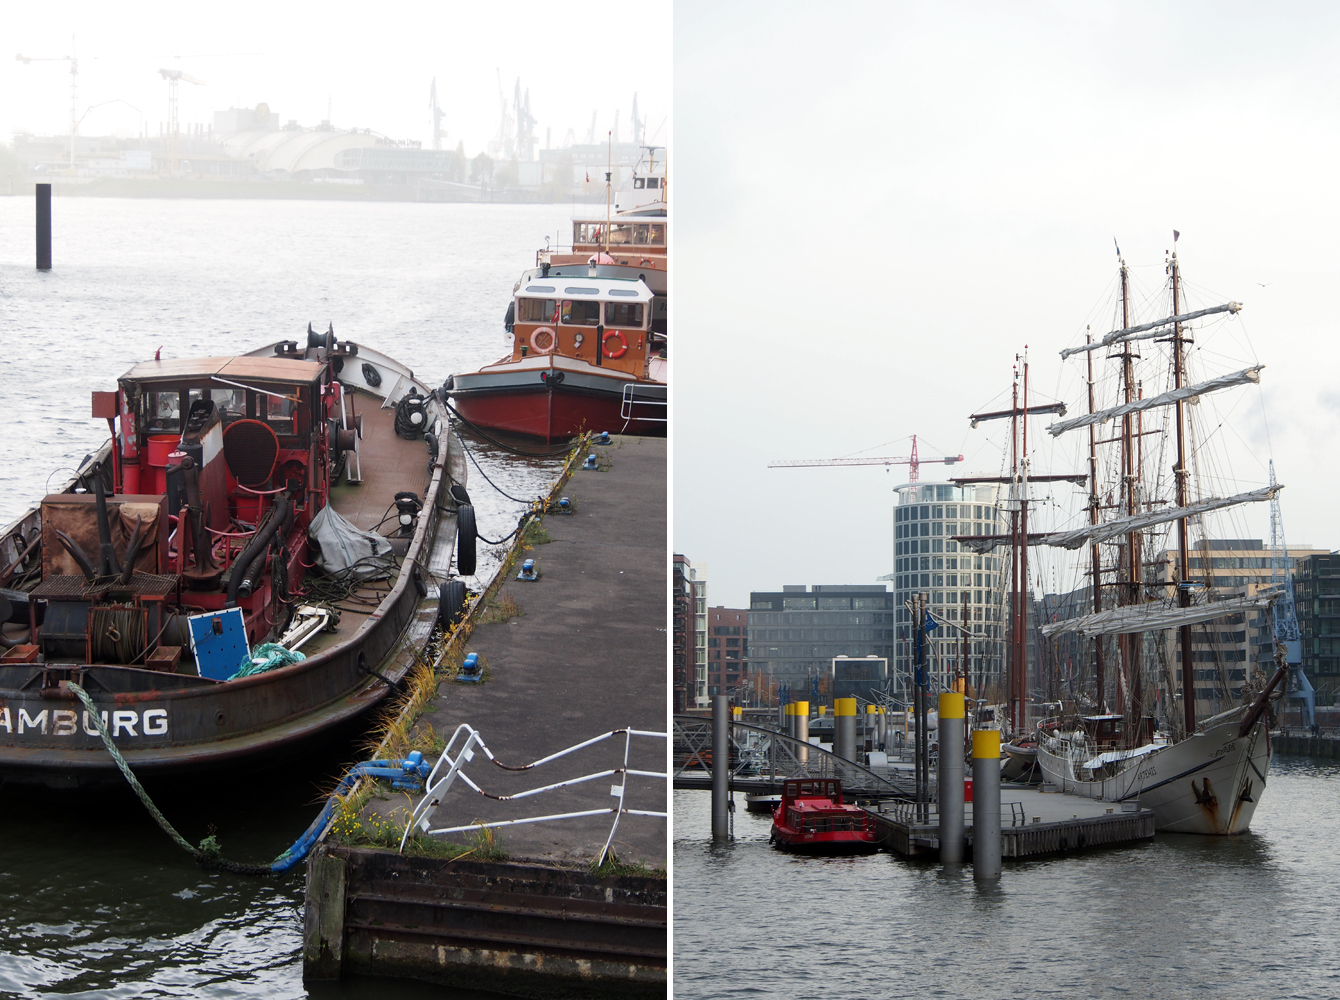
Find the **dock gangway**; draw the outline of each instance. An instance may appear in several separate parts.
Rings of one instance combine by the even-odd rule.
[[[766,727],[733,721],[729,723],[730,745],[728,789],[745,793],[779,794],[785,780],[799,778],[839,778],[845,795],[855,798],[884,799],[911,799],[915,797],[915,776],[897,767],[874,768],[840,757],[833,752]],[[712,719],[688,715],[673,716],[672,755],[672,784],[675,789],[711,790],[712,784]]]

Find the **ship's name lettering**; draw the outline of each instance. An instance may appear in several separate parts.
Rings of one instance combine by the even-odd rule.
[[[1231,742],[1224,745],[1209,755],[1209,759],[1214,759],[1232,752],[1235,748],[1235,742]]]
[[[14,709],[9,706],[0,707],[0,730],[11,735],[24,735],[34,732],[43,735],[70,737],[81,733],[90,736],[98,736],[98,730],[89,712],[70,709],[43,709],[33,712],[21,705]],[[100,712],[101,721],[112,737],[165,736],[168,732],[167,710],[151,709],[141,711],[130,709]]]
[[[1136,777],[1136,781],[1142,781],[1146,779],[1157,775],[1157,769],[1151,767],[1138,773]]]

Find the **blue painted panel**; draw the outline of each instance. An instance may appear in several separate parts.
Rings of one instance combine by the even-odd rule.
[[[244,658],[250,655],[242,608],[231,609],[194,615],[188,618],[192,650],[200,676],[216,680],[226,680],[237,672]]]

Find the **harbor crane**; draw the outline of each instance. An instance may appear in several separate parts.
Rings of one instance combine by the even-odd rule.
[[[168,164],[170,172],[175,174],[179,166],[178,151],[179,129],[178,102],[178,84],[183,81],[196,85],[205,86],[204,82],[180,70],[159,68],[158,73],[168,82],[169,92],[169,122],[168,129],[169,149]]]
[[[440,126],[444,114],[439,105],[436,87],[436,78],[433,78],[430,88],[429,108],[432,116],[432,135],[433,149],[438,151],[442,148],[441,141],[447,134]]]
[[[48,57],[31,57],[18,53],[15,58],[26,65],[35,62],[43,62],[47,61],[60,62],[68,61],[70,76],[70,125],[69,140],[70,144],[69,153],[70,160],[69,166],[72,173],[75,167],[75,141],[79,120],[77,109],[78,59],[75,55]],[[74,41],[72,36],[71,53],[74,49]]]
[[[1281,596],[1275,601],[1272,611],[1272,623],[1275,642],[1285,644],[1288,671],[1286,700],[1297,703],[1303,727],[1311,729],[1315,722],[1315,697],[1314,690],[1303,669],[1301,633],[1296,614],[1294,592],[1287,548],[1284,538],[1278,494],[1272,494],[1270,501],[1271,523],[1271,557],[1272,585],[1281,588]],[[1276,484],[1273,461],[1269,463],[1270,484]]]
[[[859,457],[776,461],[769,463],[768,468],[832,466],[882,465],[904,464],[909,466],[909,482],[917,482],[919,478],[919,469],[921,462],[918,456],[917,435],[911,435],[911,453],[909,457]],[[964,460],[964,455],[946,456],[925,461],[951,466]]]

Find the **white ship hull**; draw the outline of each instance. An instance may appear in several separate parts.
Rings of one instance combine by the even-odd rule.
[[[1135,801],[1154,812],[1157,831],[1217,835],[1245,833],[1266,785],[1270,755],[1265,721],[1258,722],[1244,738],[1238,735],[1240,723],[1235,721],[1215,726],[1181,741],[1106,766],[1108,776],[1098,776],[1081,766],[1095,759],[1097,751],[1081,742],[1043,735],[1039,742],[1037,758],[1047,781],[1067,792],[1112,802]]]

